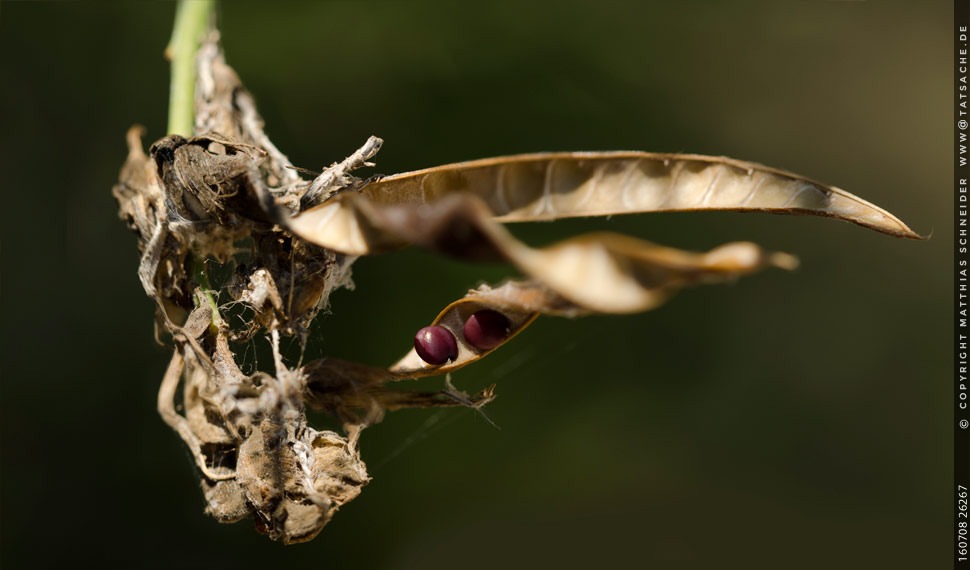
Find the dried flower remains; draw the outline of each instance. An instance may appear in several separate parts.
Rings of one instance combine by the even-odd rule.
[[[516,336],[540,314],[569,317],[593,313],[630,313],[654,309],[684,286],[728,281],[767,267],[794,268],[796,261],[791,255],[768,252],[751,243],[729,243],[705,253],[686,252],[611,233],[584,234],[540,249],[528,246],[507,233],[501,223],[655,211],[726,210],[818,215],[842,219],[897,237],[920,237],[891,214],[842,190],[761,165],[719,157],[635,152],[549,153],[478,160],[385,177],[357,178],[351,172],[370,163],[382,142],[373,136],[359,149],[312,180],[305,180],[266,136],[252,99],[224,58],[213,34],[198,52],[194,137],[162,137],[144,153],[138,126],[128,133],[129,153],[113,191],[120,205],[120,216],[136,234],[141,257],[137,275],[156,308],[156,335],[174,346],[158,395],[158,412],[189,448],[198,470],[208,514],[225,523],[253,517],[260,532],[289,544],[313,539],[340,506],[356,497],[370,479],[359,451],[361,431],[390,411],[409,407],[482,406],[494,397],[491,387],[469,396],[450,384],[437,393],[409,390],[401,381],[451,373],[487,355]],[[350,267],[357,256],[391,252],[410,245],[469,260],[505,260],[522,274],[494,287],[483,284],[447,306],[416,336],[413,349],[387,369],[329,357],[304,364],[287,362],[280,353],[280,337],[294,337],[305,343],[316,316],[327,307],[331,292],[350,283]],[[273,372],[243,373],[233,345],[259,335],[269,338],[274,360]],[[343,432],[319,431],[306,422],[306,405],[338,418]],[[220,263],[225,275],[211,283],[206,263]],[[230,310],[244,317],[227,320]]]

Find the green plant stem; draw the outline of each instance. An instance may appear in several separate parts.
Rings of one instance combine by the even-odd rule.
[[[165,52],[171,63],[171,74],[168,128],[168,133],[190,138],[194,132],[194,102],[196,79],[196,57],[203,35],[210,29],[214,6],[214,0],[178,0],[172,36]],[[211,327],[217,331],[223,322],[216,303],[203,259],[193,255],[192,265],[195,276],[200,285],[201,295],[196,302],[200,305],[206,302],[212,310]]]
[[[178,0],[172,36],[165,52],[171,63],[171,73],[168,133],[191,137],[194,130],[194,94],[196,79],[195,57],[204,33],[209,29],[214,5],[213,0]]]
[[[219,312],[218,306],[212,293],[213,291],[210,283],[205,265],[205,261],[197,256],[193,256],[192,262],[196,280],[199,282],[201,291],[201,299],[196,300],[197,304],[206,303],[210,306],[212,313],[210,326],[217,332],[223,321]]]

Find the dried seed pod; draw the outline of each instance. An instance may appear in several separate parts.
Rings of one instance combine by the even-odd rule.
[[[473,346],[481,350],[487,350],[495,348],[504,342],[509,333],[509,320],[498,311],[485,309],[476,312],[466,321],[463,330],[465,340]]]
[[[491,213],[481,199],[469,194],[454,194],[430,204],[406,204],[378,207],[357,195],[343,201],[359,205],[361,217],[353,227],[370,227],[359,236],[393,236],[393,241],[411,243],[451,256],[477,260],[505,260],[516,266],[522,273],[589,311],[608,313],[630,313],[649,310],[664,302],[671,291],[688,284],[721,281],[772,266],[791,268],[798,262],[790,255],[767,252],[752,243],[726,244],[707,253],[694,253],[661,246],[626,236],[606,232],[581,235],[543,248],[532,248],[516,239],[502,226],[491,219]],[[391,243],[391,239],[375,238],[382,243]],[[451,330],[461,330],[465,320]]]
[[[504,306],[482,297],[471,291],[465,297],[450,304],[434,319],[432,325],[447,331],[456,342],[457,353],[456,357],[438,365],[432,364],[425,360],[417,350],[417,346],[389,369],[397,378],[414,378],[444,374],[454,371],[491,353],[495,349],[484,350],[474,347],[461,335],[455,335],[449,331],[461,331],[469,317],[480,310],[487,309],[500,310],[509,320],[509,333],[505,343],[530,324],[538,315],[536,311],[519,308],[514,305]]]
[[[414,348],[422,360],[433,365],[441,365],[456,359],[458,355],[458,348],[456,340],[452,332],[442,326],[432,325],[420,329],[414,337]]]
[[[362,187],[360,196],[346,195],[305,211],[286,222],[289,229],[310,242],[355,256],[376,253],[402,246],[402,235],[383,225],[374,214],[392,205],[432,205],[456,194],[476,196],[486,205],[490,217],[502,223],[663,211],[753,211],[794,215],[816,215],[844,220],[897,237],[920,239],[919,235],[886,210],[845,191],[790,172],[724,157],[636,152],[577,152],[530,154],[470,161],[388,176]]]

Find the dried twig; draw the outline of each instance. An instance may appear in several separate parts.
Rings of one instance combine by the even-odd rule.
[[[351,171],[364,166],[374,166],[374,164],[367,161],[375,156],[383,144],[383,140],[372,135],[359,149],[342,161],[327,168],[311,182],[310,187],[301,199],[300,204],[301,210],[307,209],[331,198],[338,190],[346,188],[351,184],[352,178],[348,176]]]

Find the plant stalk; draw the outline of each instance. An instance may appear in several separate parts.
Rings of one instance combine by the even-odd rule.
[[[167,57],[171,62],[171,75],[168,126],[168,134],[177,134],[187,138],[192,136],[194,131],[194,95],[196,79],[196,55],[203,36],[210,28],[214,7],[214,0],[178,0],[172,36],[165,52]]]
[[[171,74],[168,125],[168,134],[176,134],[188,138],[194,135],[194,105],[196,78],[196,56],[204,34],[211,29],[213,17],[214,0],[179,0],[177,4],[173,33],[164,53],[171,62]],[[204,260],[193,256],[192,264],[195,275],[200,285],[202,299],[198,299],[197,303],[207,303],[213,311],[210,326],[217,330],[222,322],[209,280]]]

